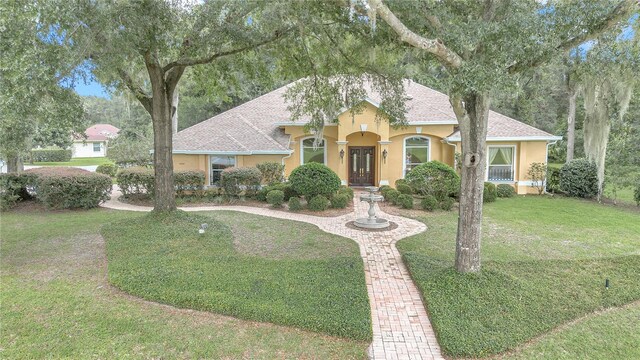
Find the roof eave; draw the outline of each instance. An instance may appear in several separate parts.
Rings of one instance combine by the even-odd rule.
[[[503,137],[487,137],[486,141],[557,141],[562,140],[562,136],[555,136],[549,135],[551,136],[525,136]],[[458,137],[448,137],[443,139],[452,142],[460,142],[462,138]]]

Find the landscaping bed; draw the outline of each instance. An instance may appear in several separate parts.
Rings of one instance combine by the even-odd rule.
[[[269,221],[248,232],[260,233],[262,228],[275,227],[274,231],[262,231],[262,237],[254,238],[232,232],[234,226],[249,226],[253,223],[263,221],[263,217],[233,213],[206,216],[178,211],[172,215],[153,214],[108,225],[102,231],[107,243],[110,282],[124,291],[143,298],[184,308],[210,311],[241,318],[296,327],[357,340],[371,340],[370,311],[362,261],[356,244],[350,240],[323,232],[312,225],[287,221]],[[236,249],[256,248],[256,241],[268,242],[264,256],[240,252]],[[198,234],[198,229],[203,222],[209,224],[205,234]],[[306,258],[300,253],[314,252],[314,257]],[[237,222],[231,229],[225,222]],[[242,242],[250,242],[242,247]]]
[[[637,279],[640,272],[640,219],[637,213],[602,205],[589,201],[561,197],[527,196],[508,199],[485,205],[484,211],[482,255],[483,260],[482,271],[478,274],[459,274],[453,268],[457,219],[457,213],[440,211],[431,213],[411,211],[410,215],[426,223],[430,231],[400,241],[397,246],[423,296],[441,347],[446,355],[454,357],[482,357],[511,350],[567,322],[602,309],[624,305],[640,298],[640,283]],[[610,342],[616,342],[615,334],[608,334]],[[610,289],[605,289],[605,279],[610,281]]]

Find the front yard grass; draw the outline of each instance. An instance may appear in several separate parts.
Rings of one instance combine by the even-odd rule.
[[[640,214],[577,199],[528,196],[499,200],[495,203],[485,204],[482,247],[483,268],[481,274],[459,274],[453,270],[457,213],[450,212],[422,213],[419,219],[425,222],[429,228],[427,232],[401,241],[397,244],[409,269],[423,296],[440,344],[445,354],[455,357],[478,357],[504,352],[574,319],[604,308],[623,305],[640,298]],[[607,291],[603,286],[608,277],[611,285]],[[609,341],[617,340],[609,331]]]
[[[42,166],[89,166],[105,164],[114,162],[108,158],[104,157],[88,157],[86,158],[73,158],[68,162],[34,162],[33,165]]]
[[[368,343],[332,337],[312,332],[263,323],[250,322],[206,312],[179,309],[145,301],[125,294],[107,283],[107,267],[104,242],[98,231],[103,224],[138,218],[145,215],[138,213],[97,209],[86,211],[54,211],[24,210],[23,203],[18,209],[0,214],[0,324],[0,358],[12,359],[57,358],[155,358],[174,359],[197,358],[234,359],[246,358],[265,359],[365,359]]]
[[[185,308],[210,311],[241,318],[291,326],[357,340],[371,340],[370,311],[362,261],[356,244],[352,240],[325,233],[313,225],[237,213],[188,214],[180,211],[173,215],[150,214],[143,217],[111,224],[104,227],[102,232],[106,240],[110,282],[125,292],[150,300]],[[209,227],[205,234],[199,236],[198,229],[201,223],[207,223]]]

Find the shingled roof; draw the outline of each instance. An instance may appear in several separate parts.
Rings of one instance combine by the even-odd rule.
[[[307,121],[291,122],[291,113],[287,109],[287,104],[283,96],[291,85],[289,84],[229,110],[179,132],[174,136],[173,145],[174,153],[227,154],[289,154],[289,136],[284,133],[283,126],[303,126]],[[410,125],[449,124],[456,125],[457,121],[447,95],[407,79],[405,89],[408,98],[406,119]],[[511,140],[556,140],[560,138],[501,114],[491,111],[489,115],[488,141]],[[375,105],[381,101],[378,94],[369,89],[367,101]],[[459,133],[455,132],[446,139],[452,141],[459,141]]]

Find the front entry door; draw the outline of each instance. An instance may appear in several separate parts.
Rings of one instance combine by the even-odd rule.
[[[349,147],[349,186],[374,186],[375,162],[375,147]]]

